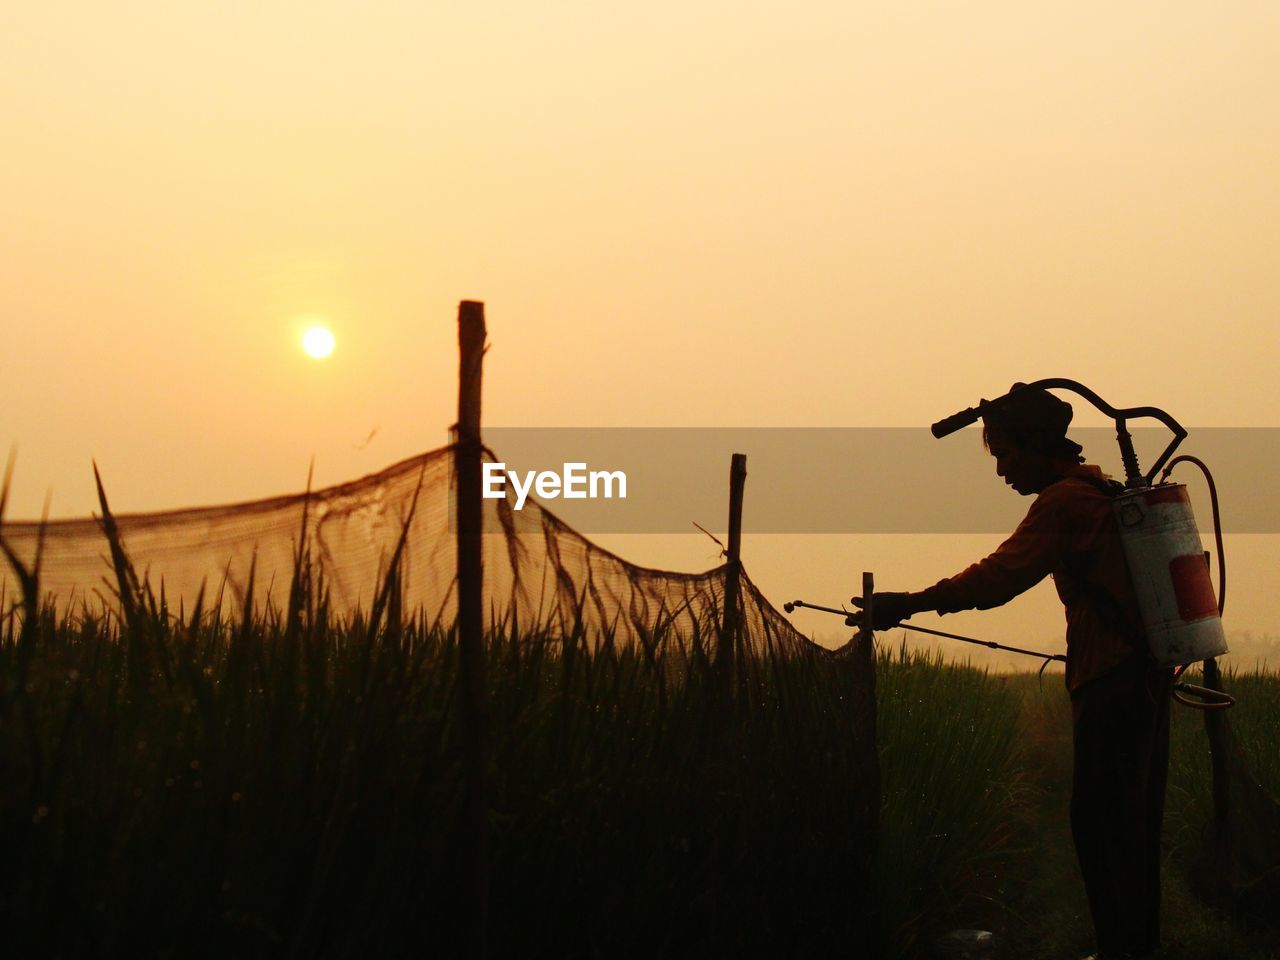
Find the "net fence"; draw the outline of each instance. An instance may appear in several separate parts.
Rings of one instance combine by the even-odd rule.
[[[457,614],[456,536],[453,525],[454,446],[448,446],[404,460],[374,475],[312,492],[232,505],[115,516],[119,538],[140,580],[175,611],[190,611],[201,593],[206,611],[215,608],[231,618],[244,609],[247,594],[256,613],[286,608],[295,569],[303,570],[311,595],[327,594],[330,612],[344,617],[369,612],[396,555],[396,606],[433,624],[452,625]],[[530,498],[518,512],[510,492],[507,499],[484,499],[484,608],[488,625],[559,631],[577,630],[592,643],[606,636],[619,643],[650,641],[657,635],[685,642],[713,637],[721,624],[729,565],[694,574],[646,568],[628,562],[591,542]],[[32,568],[39,550],[39,594],[60,616],[114,609],[118,596],[109,543],[99,518],[49,521],[4,523],[3,540],[25,566]],[[819,650],[770,605],[743,571],[738,630],[744,648],[793,652]],[[9,564],[0,564],[0,590],[6,613],[21,599],[21,584]]]

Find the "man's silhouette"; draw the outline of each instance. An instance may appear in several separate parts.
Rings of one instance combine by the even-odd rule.
[[[918,593],[875,593],[875,629],[887,629],[917,612],[947,613],[1002,605],[1051,574],[1066,611],[1067,677],[1073,716],[1072,833],[1088,897],[1100,957],[1143,957],[1159,947],[1160,838],[1168,760],[1168,713],[1173,671],[1156,668],[1149,652],[1110,499],[1114,488],[1097,467],[1083,463],[1080,446],[1065,436],[1073,413],[1070,405],[1042,389],[1023,389],[983,416],[983,441],[995,460],[996,474],[1021,495],[1036,497],[1023,522],[992,555]]]

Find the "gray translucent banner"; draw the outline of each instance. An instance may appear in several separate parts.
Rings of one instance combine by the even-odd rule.
[[[483,437],[497,458],[525,484],[530,471],[564,476],[566,463],[581,464],[573,491],[589,492],[588,473],[622,471],[626,476],[625,500],[615,476],[608,499],[603,481],[596,485],[597,499],[539,496],[534,486],[528,496],[583,533],[690,533],[695,522],[715,532],[726,529],[730,456],[741,452],[748,458],[743,530],[753,533],[987,533],[1011,531],[1032,501],[1015,493],[998,478],[976,427],[937,441],[921,428],[488,428]],[[1280,428],[1193,428],[1178,451],[1204,459],[1213,471],[1221,501],[1225,533],[1280,533]],[[1069,435],[1084,446],[1087,459],[1118,479],[1123,478],[1113,429],[1080,427]],[[1207,489],[1199,470],[1185,462],[1177,467],[1173,479],[1189,486],[1203,534],[1211,531]],[[1162,428],[1132,430],[1142,469],[1149,470],[1171,438]],[[516,495],[509,476],[489,489],[506,492],[513,505]],[[558,482],[547,477],[543,491],[550,493]]]

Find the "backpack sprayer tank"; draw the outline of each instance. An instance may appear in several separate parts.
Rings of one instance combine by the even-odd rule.
[[[1114,497],[1112,503],[1150,650],[1159,667],[1176,667],[1226,654],[1226,639],[1199,534],[1185,484],[1152,482],[1155,475],[1187,433],[1167,413],[1152,407],[1116,409],[1102,401],[1096,394],[1072,380],[1047,379],[1028,384],[992,401],[985,401],[932,425],[932,433],[940,438],[968,425],[1021,390],[1059,388],[1073,390],[1114,420],[1126,476],[1125,489]],[[1142,475],[1125,421],[1134,417],[1153,417],[1168,426],[1175,436],[1149,474]]]
[[[1185,484],[1164,483],[1127,491],[1113,499],[1113,508],[1152,656],[1161,667],[1179,666],[1216,657],[1227,652],[1226,640],[1201,541]]]

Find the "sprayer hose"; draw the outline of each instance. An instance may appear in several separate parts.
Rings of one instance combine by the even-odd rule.
[[[1197,457],[1189,455],[1178,455],[1167,465],[1161,475],[1161,482],[1166,481],[1174,468],[1178,463],[1185,461],[1196,465],[1204,474],[1209,489],[1213,520],[1219,573],[1218,609],[1220,618],[1225,610],[1226,574],[1224,545],[1221,528],[1219,504],[1215,483],[1207,465]]]
[[[1225,551],[1221,528],[1219,504],[1215,483],[1207,465],[1197,457],[1183,454],[1174,458],[1165,467],[1161,475],[1161,482],[1166,482],[1176,464],[1186,461],[1198,467],[1206,479],[1210,495],[1219,575],[1218,602],[1218,612],[1220,618],[1225,610],[1226,574]],[[1184,664],[1175,674],[1174,699],[1183,705],[1202,710],[1225,709],[1233,705],[1236,700],[1224,692],[1180,682],[1177,680],[1187,668]],[[1188,700],[1183,693],[1201,697],[1201,701]]]

